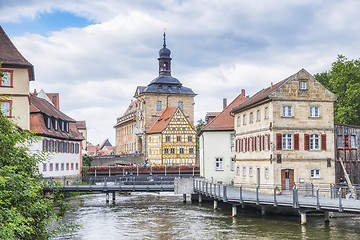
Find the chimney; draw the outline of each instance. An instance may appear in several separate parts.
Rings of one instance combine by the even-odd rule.
[[[225,98],[223,98],[223,108],[224,110],[227,106],[227,99]]]
[[[245,96],[245,89],[242,89],[241,91],[241,95]]]
[[[271,82],[271,88],[273,88],[273,82]]]

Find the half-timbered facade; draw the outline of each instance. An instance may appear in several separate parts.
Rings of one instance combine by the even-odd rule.
[[[240,183],[263,184],[280,184],[283,190],[291,190],[294,183],[335,183],[334,152],[334,121],[333,104],[336,99],[335,95],[324,87],[312,76],[303,69],[297,73],[280,82],[260,91],[252,97],[232,110],[235,115],[236,142],[236,159],[235,182]]]
[[[168,107],[156,121],[147,133],[148,149],[148,163],[154,165],[174,165],[195,164],[196,160],[196,132],[183,112],[179,107]]]

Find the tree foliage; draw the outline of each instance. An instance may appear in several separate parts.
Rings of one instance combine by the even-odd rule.
[[[339,55],[336,61],[332,64],[331,70],[317,74],[315,74],[315,78],[331,91],[336,94],[338,98],[334,105],[334,119],[336,123],[355,125],[360,125],[360,60],[348,60],[345,56]]]

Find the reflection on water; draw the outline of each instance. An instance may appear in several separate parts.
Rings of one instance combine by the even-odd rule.
[[[307,217],[307,226],[300,226],[298,217],[268,216],[260,216],[256,212],[239,209],[237,217],[231,218],[231,208],[213,210],[212,204],[182,203],[182,196],[176,196],[171,193],[153,194],[136,193],[126,196],[117,194],[115,204],[105,204],[105,194],[84,195],[71,198],[68,201],[71,207],[66,214],[65,221],[74,223],[83,226],[74,233],[60,236],[54,239],[158,239],[256,239],[360,239],[360,218],[340,219],[330,219],[330,224],[325,224],[322,217]]]

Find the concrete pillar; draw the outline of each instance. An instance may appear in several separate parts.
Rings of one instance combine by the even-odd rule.
[[[109,193],[106,193],[106,203],[109,203]]]
[[[183,194],[183,203],[186,203],[186,194]]]
[[[266,210],[265,206],[261,206],[261,214],[262,216],[266,215]]]
[[[199,203],[202,203],[202,196],[203,195],[199,194]]]
[[[304,211],[299,211],[299,212],[301,219],[301,225],[305,225],[306,223],[306,212]]]
[[[329,211],[324,211],[324,218],[325,222],[329,222]]]
[[[112,201],[115,202],[115,192],[113,192],[112,195]]]
[[[218,207],[218,201],[216,200],[214,200],[214,209],[217,209]]]
[[[234,205],[232,207],[232,217],[238,216],[237,215],[237,207],[238,206]]]

